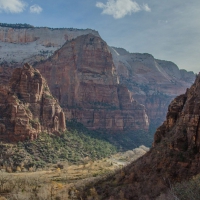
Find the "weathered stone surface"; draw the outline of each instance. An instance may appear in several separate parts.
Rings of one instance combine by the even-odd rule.
[[[174,183],[192,178],[194,176],[200,173],[200,166],[199,168],[200,160],[200,74],[199,74],[194,84],[186,92],[186,93],[179,96],[174,99],[169,106],[166,120],[156,131],[154,139],[154,146],[142,157],[129,165],[119,172],[105,180],[98,183],[92,187],[96,187],[97,192],[101,195],[102,199],[118,199],[118,194],[123,193],[125,199],[137,200],[140,199],[147,199],[154,200],[162,193],[166,192]]]
[[[151,54],[130,53],[125,50],[121,48],[109,47],[112,54],[114,63],[116,67],[117,74],[121,83],[127,86],[130,91],[131,91],[133,98],[145,106],[150,122],[150,124],[159,126],[164,120],[167,112],[167,108],[170,102],[178,95],[184,93],[185,89],[191,86],[192,83],[194,82],[195,76],[193,72],[188,72],[185,70],[180,70],[174,63],[167,61],[159,60],[155,59]]]
[[[71,40],[79,36],[91,33],[97,36],[99,36],[98,32],[94,30],[88,29],[80,29],[64,28],[56,29],[44,27],[21,28],[5,27],[0,26],[0,63],[5,62],[10,66],[21,67],[21,63],[25,63],[26,62],[32,64],[35,62],[46,59],[54,53],[58,49],[67,41]]]
[[[15,68],[11,66],[6,63],[1,63],[0,66],[0,85],[7,85],[14,69]]]
[[[200,145],[200,75],[198,75],[197,79],[190,89],[187,89],[186,93],[175,98],[169,106],[168,111],[167,118],[161,127],[158,128],[155,134],[154,145],[155,145],[163,140],[163,138],[173,136],[174,140],[169,146],[177,150],[181,150],[196,149],[199,153]]]
[[[79,67],[77,75],[82,70],[82,77],[84,84],[81,83],[79,88],[83,90],[82,95],[84,96],[85,90],[93,90],[90,82],[91,80],[96,84],[100,83],[95,92],[91,92],[89,97],[82,97],[85,99],[87,98],[96,101],[95,99],[99,92],[101,92],[103,83],[106,85],[103,90],[107,87],[108,83],[104,83],[111,78],[106,79],[107,75],[103,76],[103,74],[99,75],[100,71],[104,74],[111,70],[101,71],[103,65],[115,61],[111,65],[113,76],[115,80],[118,78],[120,83],[126,86],[131,92],[133,99],[144,105],[149,119],[150,124],[156,127],[163,122],[170,102],[177,94],[180,94],[193,83],[194,77],[194,73],[179,69],[174,63],[155,59],[149,54],[130,53],[121,48],[110,48],[107,52],[112,54],[112,58],[109,56],[112,61],[104,62],[106,59],[99,54],[93,55],[92,50],[96,48],[96,46],[92,46],[92,41],[89,41],[86,45],[88,49],[84,53],[85,47],[82,48],[84,42],[80,40],[76,40],[75,47],[72,40],[79,36],[88,34],[90,33],[98,37],[99,36],[98,32],[90,29],[83,30],[81,29],[57,29],[32,27],[24,28],[0,27],[0,84],[5,84],[9,79],[14,68],[21,67],[21,63],[27,62],[31,64],[47,59],[54,54],[54,52],[64,45],[66,41],[71,41],[71,47],[65,52],[71,54],[67,57],[72,60],[67,62]],[[56,91],[58,98],[61,93],[65,95],[66,98],[72,99],[73,94],[64,94],[58,87]],[[62,63],[62,70],[60,67],[60,73],[74,73],[73,78],[76,72],[71,71],[71,69],[64,68]],[[90,66],[83,62],[86,56]],[[70,84],[70,78],[65,85]],[[51,62],[56,62],[56,56],[54,56],[54,61]],[[95,62],[96,68],[92,67]],[[82,50],[77,50],[80,46]],[[50,63],[48,67],[53,67]],[[77,41],[81,42],[78,46]],[[73,54],[77,57],[70,56]],[[97,51],[101,51],[100,47]],[[83,66],[83,70],[79,68]],[[50,79],[55,79],[55,76]],[[61,58],[57,55],[59,60]],[[114,105],[118,103],[115,101]],[[106,49],[107,45],[103,48]],[[75,88],[71,90],[77,90]],[[75,51],[73,52],[73,47]],[[109,94],[109,89],[107,91]]]
[[[88,29],[83,29],[63,28],[57,28],[39,27],[25,28],[5,27],[0,26],[0,41],[2,42],[13,43],[17,43],[21,44],[34,42],[35,40],[39,44],[50,47],[51,46],[58,46],[62,45],[65,41],[74,39],[78,36],[90,33],[92,33],[99,36],[98,32],[94,30]]]
[[[42,132],[55,133],[63,132],[66,128],[65,121],[65,117],[63,112],[57,101],[52,96],[45,80],[41,75],[38,70],[34,69],[29,65],[25,64],[23,68],[17,68],[14,72],[8,86],[0,86],[0,140],[5,140],[11,142],[21,141],[29,139],[33,139],[37,138],[38,134]]]
[[[82,36],[68,42],[51,57],[47,61],[38,63],[35,66],[41,73],[45,77],[52,92],[59,100],[65,112],[67,120],[74,118],[76,119],[90,129],[104,129],[112,131],[135,130],[141,129],[146,130],[148,129],[148,118],[146,114],[144,106],[139,104],[133,100],[128,90],[125,86],[119,85],[111,55],[107,45],[101,38],[90,34]]]

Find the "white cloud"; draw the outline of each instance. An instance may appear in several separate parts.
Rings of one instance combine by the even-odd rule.
[[[14,13],[20,13],[24,11],[26,6],[26,3],[22,2],[24,1],[18,0],[0,0],[0,12],[1,12],[5,11],[3,12]]]
[[[106,14],[111,15],[116,19],[122,18],[127,15],[129,14],[130,15],[134,12],[138,12],[142,10],[144,10],[150,12],[151,10],[147,4],[143,4],[141,7],[138,3],[131,0],[108,0],[106,4],[102,3],[103,2],[98,2],[96,3],[96,7],[101,8],[103,9],[102,14]]]
[[[142,9],[148,12],[151,12],[151,8],[147,5],[149,4],[143,4],[142,8],[144,8]]]
[[[37,14],[41,13],[43,9],[38,5],[36,4],[31,6],[30,7],[30,12],[32,13],[36,13]]]

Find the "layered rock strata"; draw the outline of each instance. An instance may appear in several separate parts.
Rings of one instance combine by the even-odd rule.
[[[119,84],[111,54],[106,43],[101,38],[91,34],[80,36],[73,40],[68,42],[51,57],[46,61],[38,63],[35,66],[46,79],[51,90],[54,96],[56,96],[64,110],[67,119],[76,119],[90,129],[100,129],[112,131],[137,130],[144,129],[142,130],[147,130],[149,125],[144,106],[134,101],[127,87]]]
[[[0,140],[4,140],[11,142],[23,141],[29,139],[35,139],[41,132],[56,133],[56,134],[65,130],[66,129],[65,120],[65,116],[63,112],[56,99],[52,95],[45,80],[41,75],[38,70],[34,69],[29,65],[25,64],[23,68],[18,68],[14,70],[11,80],[9,82],[9,86],[0,86]]]
[[[20,68],[25,62],[32,64],[39,61],[44,60],[48,58],[67,41],[69,41],[81,35],[85,35],[86,34],[91,33],[99,37],[99,33],[97,31],[89,29],[58,28],[36,27],[29,25],[17,24],[19,25],[13,24],[6,24],[0,23],[0,84],[7,84],[12,75],[13,70],[16,68]]]
[[[0,52],[1,50],[0,62],[6,62],[10,65],[19,65],[25,62],[33,63],[47,58],[50,56],[66,42],[71,40],[79,36],[91,33],[95,35],[99,36],[98,32],[94,30],[88,29],[58,28],[36,27],[26,27],[18,28],[20,27],[10,25],[10,27],[2,27],[0,24]]]
[[[191,85],[194,79],[194,73],[183,70],[179,70],[175,64],[171,62],[154,59],[152,55],[146,54],[130,53],[121,48],[110,47],[109,51],[111,52],[114,65],[114,70],[119,79],[119,82],[128,88],[131,92],[132,98],[144,105],[149,119],[150,124],[156,127],[163,122],[166,114],[168,105],[173,98],[178,94],[183,93],[185,89]],[[90,33],[98,37],[100,36],[97,31],[89,29],[82,30],[84,29],[61,28],[59,29],[43,27],[39,28],[28,25],[24,25],[0,24],[0,84],[4,84],[8,82],[14,68],[21,67],[23,63],[27,62],[31,64],[47,59],[54,54],[54,52],[63,46],[66,41],[71,41],[82,35],[86,35]],[[86,53],[79,51],[79,57],[87,55]],[[87,87],[90,91],[90,83],[88,83]],[[100,64],[104,64],[102,60]],[[97,59],[100,60],[101,56]]]
[[[173,137],[173,140],[169,147],[178,151],[195,150],[199,153],[200,147],[200,75],[198,75],[197,79],[190,89],[187,89],[186,93],[177,97],[173,100],[169,106],[166,120],[157,130],[154,137],[154,144],[155,146],[159,143],[166,137]]]
[[[154,137],[154,144],[148,153],[141,158],[127,166],[127,167],[105,180],[96,184],[96,189],[101,198],[99,199],[120,199],[120,194],[125,199],[147,199],[154,200],[162,193],[166,192],[176,182],[187,180],[200,173],[200,94],[200,74],[199,74],[194,84],[186,92],[186,93],[179,96],[174,99],[169,106],[167,116],[165,121],[157,130]]]
[[[116,67],[117,74],[121,83],[127,86],[130,91],[131,91],[133,98],[144,105],[145,105],[150,122],[153,125],[160,125],[164,120],[167,112],[167,108],[170,102],[178,95],[184,93],[185,89],[191,86],[194,81],[195,77],[194,72],[188,72],[185,70],[180,70],[174,63],[167,61],[159,60],[155,59],[152,55],[148,54],[132,53],[127,52],[125,49],[120,48],[110,47],[110,50],[112,54],[114,63]]]

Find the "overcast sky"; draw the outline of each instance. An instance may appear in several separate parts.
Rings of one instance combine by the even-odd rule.
[[[0,0],[0,22],[7,23],[26,23],[37,26],[76,28],[89,28],[97,30],[103,39],[111,46],[120,47],[124,48],[130,52],[150,53],[157,59],[169,60],[174,62],[182,69],[186,69],[190,71],[199,72],[200,68],[200,0],[135,0],[60,0]]]

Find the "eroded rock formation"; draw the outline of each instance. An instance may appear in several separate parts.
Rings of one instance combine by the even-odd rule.
[[[37,138],[38,134],[42,132],[55,133],[63,132],[66,128],[65,121],[65,117],[63,112],[56,99],[53,98],[47,84],[45,80],[41,75],[38,70],[34,69],[29,65],[25,64],[23,68],[19,68],[15,69],[11,79],[9,82],[9,86],[0,86],[0,140],[5,140],[11,142],[21,141],[29,139],[33,139]]]
[[[126,85],[131,92],[134,99],[146,106],[145,107],[151,124],[157,127],[163,122],[167,113],[167,109],[170,102],[178,95],[184,93],[185,89],[191,86],[194,81],[195,77],[194,72],[188,72],[185,70],[180,70],[173,62],[155,59],[152,55],[145,53],[146,54],[136,53],[130,53],[121,48],[109,47],[112,54],[114,63],[116,67],[117,74],[119,78],[120,83]]]
[[[0,62],[7,62],[11,66],[17,66],[21,67],[21,63],[27,62],[32,64],[33,63],[41,60],[46,59],[54,53],[58,49],[67,41],[71,40],[79,36],[91,33],[95,35],[99,36],[98,32],[94,30],[88,29],[82,29],[64,28],[56,29],[44,27],[37,27],[17,28],[13,26],[7,27],[2,27],[0,24],[0,47],[1,53],[0,58]]]
[[[123,196],[124,199],[138,200],[139,199],[147,199],[154,200],[162,193],[166,192],[172,185],[172,184],[180,181],[187,180],[200,173],[200,94],[200,74],[199,74],[194,84],[187,90],[185,94],[179,96],[174,99],[169,106],[167,116],[165,121],[156,131],[154,139],[154,147],[151,148],[149,152],[142,157],[114,175],[109,177],[108,179],[97,183],[96,185],[96,189],[101,198],[99,199],[119,199]]]
[[[46,79],[51,90],[54,96],[56,96],[64,110],[67,119],[76,119],[90,129],[100,129],[112,131],[137,130],[144,129],[142,130],[147,130],[149,125],[144,106],[134,101],[127,87],[123,86],[118,83],[118,79],[116,75],[115,67],[113,63],[111,54],[106,43],[99,37],[89,34],[88,35],[80,36],[73,40],[68,42],[51,57],[47,61],[38,63],[35,67],[37,68]]]
[[[178,151],[194,150],[199,152],[200,148],[200,75],[198,75],[197,79],[190,89],[187,89],[186,93],[175,98],[171,103],[168,109],[167,119],[165,121],[162,126],[159,127],[156,132],[154,138],[154,144],[155,146],[160,142],[166,137],[174,137],[172,142],[169,147],[175,149]]]
[[[65,51],[65,56],[72,61],[67,60],[68,65],[76,65],[78,69],[76,74],[68,68],[62,63],[59,68],[60,73],[72,73],[72,77],[80,77],[81,69],[84,76],[81,75],[84,83],[80,85],[84,92],[88,90],[93,90],[92,86],[88,80],[98,83],[102,80],[101,86],[105,83],[107,75],[103,76],[103,74],[99,75],[103,65],[112,62],[112,68],[114,80],[119,79],[119,83],[127,87],[131,93],[132,97],[139,103],[144,105],[147,113],[150,125],[157,127],[164,121],[169,103],[175,96],[180,94],[194,82],[194,73],[179,69],[174,63],[167,61],[156,60],[152,55],[148,54],[130,53],[121,48],[108,47],[106,43],[103,48],[107,50],[109,62],[100,54],[101,49],[91,45],[98,45],[90,41],[84,44],[84,41],[76,38],[84,35],[91,34],[100,37],[97,31],[89,29],[73,29],[67,28],[55,29],[44,27],[39,28],[30,26],[17,28],[17,26],[8,25],[4,27],[0,24],[0,84],[8,82],[14,68],[21,67],[21,63],[27,62],[33,65],[37,62],[48,59],[55,53],[53,62],[56,62],[56,55],[55,51],[62,47],[66,41],[72,46]],[[94,101],[95,96],[101,96],[101,90],[108,92],[109,88],[105,91],[108,84],[103,87],[98,87],[96,92],[90,93],[90,96],[84,97],[86,103],[86,97],[91,105]],[[70,92],[65,94],[57,87],[57,97],[60,99],[59,94],[65,95],[65,99],[72,99]],[[84,118],[88,118],[87,122],[89,126],[94,126],[90,123],[93,113],[87,111]],[[77,109],[75,111],[68,113],[68,117],[73,116],[81,116]],[[56,79],[53,72],[52,74],[51,81]],[[93,55],[92,49],[99,52]],[[100,107],[101,103],[96,102],[96,106]],[[50,68],[52,65],[50,59],[48,61]],[[101,72],[104,73],[110,72],[110,69]],[[100,119],[102,124],[106,123],[104,120]],[[89,62],[90,66],[85,63],[85,61]],[[78,88],[72,88],[72,91],[76,90]],[[114,112],[109,114],[113,117]],[[68,106],[73,103],[67,103]],[[83,69],[79,68],[84,65]],[[112,53],[112,57],[108,54]],[[58,59],[62,58],[58,55]],[[106,117],[108,115],[102,114]],[[95,65],[93,70],[94,63]]]

